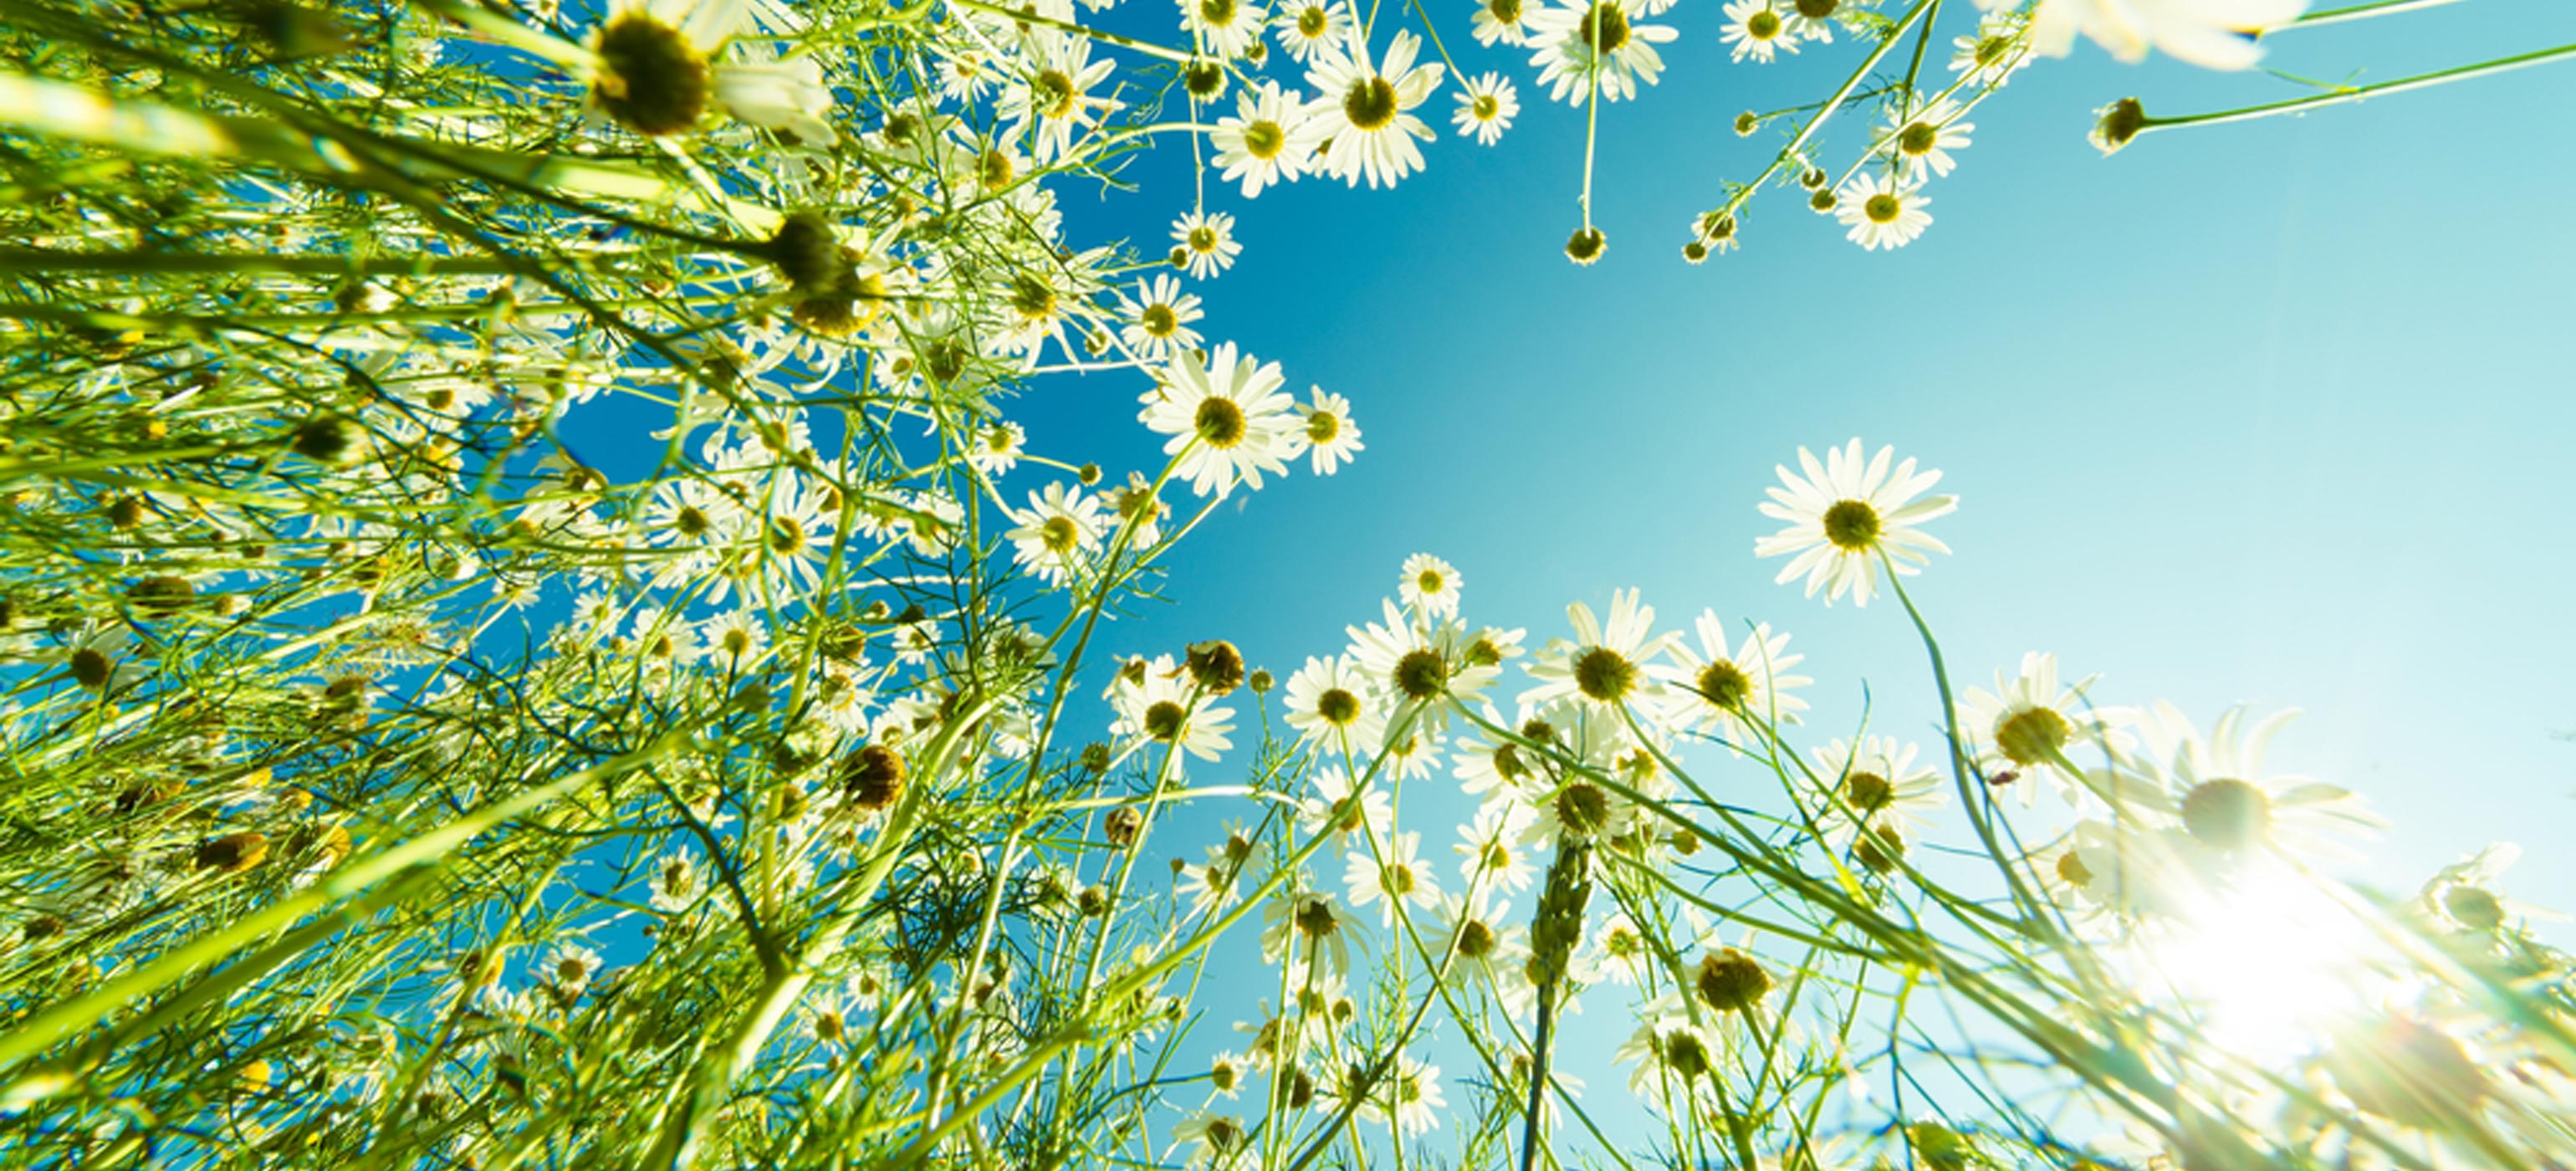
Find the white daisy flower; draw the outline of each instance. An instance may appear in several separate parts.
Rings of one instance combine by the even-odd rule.
[[[1483,145],[1494,145],[1511,125],[1520,108],[1515,88],[1509,79],[1490,71],[1466,83],[1457,97],[1458,107],[1452,118],[1460,136],[1474,136]]]
[[[1331,49],[1352,32],[1350,11],[1344,0],[1297,0],[1277,10],[1273,26],[1280,42],[1295,62],[1301,65],[1308,64],[1314,54]]]
[[[1349,774],[1336,767],[1320,768],[1311,779],[1316,794],[1300,800],[1300,826],[1309,837],[1334,835],[1343,846],[1364,829],[1382,838],[1391,830],[1393,814],[1391,799],[1382,787],[1370,786],[1356,802],[1352,802],[1353,781]]]
[[[1876,849],[1902,851],[1902,843],[1918,836],[1928,826],[1931,811],[1944,806],[1948,795],[1937,772],[1917,764],[1918,746],[1882,736],[1868,736],[1856,742],[1840,738],[1812,750],[1817,767],[1815,775],[1826,791],[1826,803],[1818,822],[1827,842],[1838,854],[1852,851],[1866,837]]]
[[[1017,526],[1007,534],[1015,546],[1015,561],[1051,586],[1061,586],[1083,569],[1099,546],[1104,527],[1096,498],[1084,495],[1078,487],[1057,482],[1029,495],[1029,507],[1011,515]]]
[[[1366,750],[1376,745],[1383,730],[1383,713],[1366,674],[1346,655],[1329,659],[1309,657],[1304,667],[1291,676],[1286,688],[1287,721],[1309,742],[1323,740],[1333,747]]]
[[[1527,672],[1540,683],[1519,696],[1520,702],[1538,706],[1565,697],[1589,705],[1616,721],[1618,710],[1631,703],[1650,707],[1665,699],[1664,683],[1648,667],[1648,661],[1678,641],[1677,634],[1652,632],[1654,609],[1640,604],[1638,590],[1614,591],[1608,622],[1600,622],[1586,603],[1571,603],[1566,614],[1577,635],[1574,640],[1557,639],[1535,657]]]
[[[1442,898],[1437,933],[1426,941],[1436,954],[1449,956],[1447,982],[1453,986],[1498,988],[1509,970],[1522,965],[1526,949],[1525,931],[1510,920],[1510,901],[1491,898],[1487,891],[1478,891],[1472,900],[1455,897]]]
[[[1801,42],[1810,41],[1821,44],[1832,44],[1836,14],[1850,15],[1849,11],[1843,9],[1844,0],[1793,0],[1785,7],[1777,10],[1783,19],[1785,34]],[[1854,3],[1855,10],[1861,6]]]
[[[1232,747],[1229,737],[1233,708],[1206,705],[1187,676],[1167,653],[1148,662],[1138,679],[1122,675],[1111,693],[1118,716],[1111,728],[1113,736],[1139,736],[1210,762]]]
[[[649,881],[650,905],[654,910],[674,914],[685,911],[697,904],[704,894],[703,874],[690,855],[677,852],[663,855],[656,863]]]
[[[1418,859],[1419,832],[1405,832],[1388,836],[1379,855],[1373,858],[1367,850],[1352,851],[1346,862],[1345,883],[1354,910],[1380,902],[1382,926],[1393,929],[1400,909],[1413,915],[1437,902],[1439,895],[1435,871]]]
[[[1707,732],[1743,750],[1759,738],[1755,723],[1794,723],[1808,704],[1789,692],[1812,683],[1812,678],[1786,673],[1804,658],[1787,652],[1788,634],[1774,634],[1767,624],[1758,624],[1732,652],[1724,626],[1713,610],[1704,610],[1695,623],[1698,645],[1676,638],[1669,647],[1670,663],[1654,668],[1667,679],[1671,702],[1663,718],[1678,731]]]
[[[1722,1041],[1712,1031],[1696,1023],[1677,995],[1666,993],[1639,1009],[1638,1027],[1613,1055],[1614,1064],[1630,1066],[1628,1089],[1637,1097],[1655,1102],[1661,1109],[1695,1111],[1694,1101],[1714,1092],[1720,1075],[1720,1055],[1725,1052]]]
[[[1350,952],[1358,926],[1329,893],[1313,892],[1275,897],[1264,907],[1263,959],[1275,965],[1289,959],[1292,951],[1322,971],[1336,975],[1349,971]]]
[[[1740,62],[1749,57],[1763,63],[1773,62],[1778,51],[1797,52],[1797,36],[1790,30],[1783,8],[1768,0],[1736,0],[1723,8],[1727,23],[1721,33],[1721,42],[1733,46],[1731,59]]]
[[[1234,217],[1226,213],[1209,214],[1195,211],[1182,216],[1175,221],[1172,234],[1176,244],[1172,252],[1172,261],[1176,267],[1184,267],[1196,279],[1210,279],[1230,266],[1243,248],[1232,236]]]
[[[1014,140],[1035,130],[1031,159],[1042,166],[1068,155],[1076,131],[1098,127],[1103,117],[1124,107],[1122,102],[1090,92],[1105,83],[1115,67],[1110,59],[1091,60],[1091,39],[1084,37],[1066,37],[1058,41],[1031,62],[1028,74],[1015,80],[1004,92],[998,113],[1012,125],[1009,134]]]
[[[567,992],[576,994],[587,987],[604,968],[604,962],[598,952],[574,940],[566,939],[555,944],[540,960],[539,973],[543,981]]]
[[[1174,1126],[1172,1134],[1174,1141],[1193,1145],[1188,1165],[1224,1167],[1232,1166],[1249,1148],[1250,1134],[1239,1117],[1203,1110]]]
[[[1164,361],[1197,348],[1202,340],[1198,332],[1188,327],[1203,318],[1200,297],[1184,292],[1178,278],[1167,273],[1138,283],[1132,300],[1122,295],[1119,310],[1122,319],[1121,340],[1136,357],[1150,361]]]
[[[1181,27],[1196,36],[1204,52],[1227,59],[1243,56],[1257,38],[1269,17],[1260,5],[1243,0],[1176,0],[1183,18]]]
[[[1959,728],[1986,783],[2003,788],[2042,773],[2071,795],[2074,786],[2092,779],[2065,758],[2078,746],[2097,743],[2114,750],[2126,745],[2112,730],[2127,719],[2125,712],[2091,706],[2085,694],[2098,677],[2088,677],[2069,686],[2061,686],[2054,654],[2031,652],[2023,656],[2017,674],[2009,679],[1998,669],[1993,692],[1971,686],[1962,697],[1958,709]],[[2020,785],[2025,806],[2030,802],[2033,787]]]
[[[1313,116],[1300,94],[1281,90],[1275,82],[1265,80],[1257,90],[1248,88],[1237,96],[1237,114],[1221,119],[1209,136],[1217,151],[1215,161],[1226,181],[1241,178],[1243,196],[1255,198],[1264,188],[1277,183],[1295,180],[1311,169],[1315,147],[1330,129]]]
[[[1524,786],[1543,783],[1546,778],[1539,756],[1541,750],[1524,746],[1508,736],[1491,733],[1468,739],[1460,751],[1456,775],[1462,781],[1462,790],[1470,795],[1519,792]],[[1488,704],[1484,710],[1485,724],[1503,726],[1524,741],[1539,745],[1554,745],[1560,740],[1559,724],[1572,724],[1571,704],[1557,704],[1544,713],[1525,702],[1517,705],[1517,714],[1509,724],[1501,724],[1500,713]]]
[[[2271,739],[2298,712],[2286,709],[2244,728],[2245,708],[2232,708],[2221,716],[2204,738],[2169,704],[2159,703],[2140,727],[2148,742],[2144,755],[2129,759],[2150,767],[2192,848],[2211,860],[2225,864],[2266,852],[2346,859],[2357,857],[2339,838],[2374,835],[2390,824],[2352,791],[2297,775],[2265,775],[2261,761]]]
[[[2019,9],[1998,9],[1984,14],[1976,32],[1955,38],[1950,71],[1968,75],[1961,80],[1966,86],[1990,89],[2002,88],[2011,76],[2029,64],[2032,57],[2026,24]]]
[[[1891,108],[1888,128],[1882,139],[1884,152],[1897,163],[1902,175],[1919,181],[1927,170],[1934,176],[1947,176],[1956,165],[1949,151],[1968,147],[1974,124],[1960,120],[1964,114],[1954,101],[1919,98],[1914,102]]]
[[[2031,18],[2032,50],[2051,56],[2066,56],[2079,32],[2124,62],[2141,61],[2152,49],[2204,68],[2234,71],[2249,68],[2262,57],[2259,33],[2292,22],[2307,9],[2309,0],[2041,0]],[[1979,8],[1991,10],[2018,6],[2003,0],[1978,0]]]
[[[1892,249],[1904,246],[1920,236],[1933,220],[1926,209],[1930,200],[1920,193],[1920,182],[1865,172],[1844,185],[1836,194],[1836,217],[1850,229],[1847,238],[1869,250]]]
[[[1411,111],[1428,98],[1444,77],[1444,67],[1437,63],[1415,64],[1420,42],[1409,30],[1393,36],[1382,62],[1373,66],[1366,43],[1353,37],[1332,50],[1318,53],[1309,70],[1309,80],[1320,95],[1308,106],[1331,140],[1323,155],[1324,171],[1356,187],[1364,177],[1372,188],[1393,185],[1423,165],[1415,140],[1432,141],[1437,135]]]
[[[1283,457],[1292,460],[1303,454],[1311,457],[1311,466],[1316,475],[1332,475],[1344,464],[1353,460],[1357,452],[1365,449],[1358,426],[1352,421],[1348,398],[1310,386],[1311,402],[1297,408],[1304,424],[1288,434],[1288,448]]]
[[[1345,628],[1352,641],[1349,654],[1369,677],[1379,682],[1380,692],[1393,706],[1388,716],[1389,736],[1419,730],[1433,734],[1446,727],[1455,705],[1477,699],[1499,674],[1499,656],[1486,662],[1465,639],[1463,628],[1454,621],[1434,621],[1427,615],[1408,616],[1390,599],[1383,603],[1385,623]]]
[[[1174,473],[1190,482],[1197,495],[1225,498],[1238,482],[1258,491],[1264,474],[1285,475],[1283,458],[1293,399],[1278,391],[1284,380],[1276,363],[1262,364],[1249,354],[1238,357],[1234,342],[1220,343],[1203,362],[1190,354],[1177,355],[1166,369],[1169,382],[1142,395],[1141,421],[1151,430],[1171,437],[1163,451],[1180,459]]]
[[[973,441],[968,445],[965,453],[970,465],[989,476],[998,477],[1010,471],[1025,452],[1026,431],[1019,423],[999,420],[976,428]]]
[[[1374,1062],[1353,1061],[1326,1093],[1337,1102],[1358,1101],[1357,1114],[1363,1119],[1382,1124],[1392,1120],[1401,1136],[1410,1137],[1436,1128],[1446,1099],[1439,1083],[1439,1068],[1416,1058],[1397,1056],[1391,1070],[1380,1071]],[[1382,1073],[1374,1082],[1368,1080],[1371,1074]]]
[[[1930,552],[1948,553],[1947,546],[1913,527],[1956,509],[1954,495],[1915,498],[1940,480],[1940,471],[1916,472],[1916,461],[1910,457],[1892,469],[1893,447],[1884,447],[1864,464],[1860,439],[1855,438],[1844,448],[1830,450],[1822,466],[1803,446],[1798,452],[1803,475],[1776,467],[1782,486],[1767,489],[1771,500],[1758,506],[1763,514],[1788,523],[1781,531],[1756,541],[1757,557],[1793,556],[1776,580],[1783,583],[1804,574],[1808,597],[1825,586],[1828,604],[1848,593],[1862,606],[1877,592],[1877,562],[1882,555],[1898,574],[1916,574]]]
[[[1477,9],[1472,22],[1472,33],[1479,44],[1490,46],[1498,42],[1515,47],[1526,46],[1530,41],[1532,29],[1528,19],[1536,13],[1533,4],[1543,5],[1545,0],[1477,0]]]
[[[1585,104],[1596,89],[1604,102],[1634,97],[1639,84],[1654,85],[1664,65],[1652,45],[1671,42],[1678,34],[1670,27],[1637,23],[1644,15],[1644,0],[1567,0],[1560,6],[1549,6],[1529,14],[1529,43],[1536,47],[1530,63],[1540,70],[1539,84],[1549,87],[1551,100]]]
[[[1484,801],[1469,824],[1459,827],[1460,842],[1452,845],[1453,851],[1461,855],[1460,874],[1470,889],[1516,893],[1528,889],[1536,872],[1533,856],[1520,846],[1536,813],[1518,800]]]
[[[1404,564],[1398,590],[1400,601],[1418,612],[1444,618],[1456,618],[1464,579],[1449,562],[1428,553],[1418,553],[1409,557]]]
[[[833,145],[837,136],[827,119],[835,101],[818,64],[812,58],[800,56],[773,62],[725,62],[713,72],[714,99],[735,119],[785,134],[803,145],[820,149]]]

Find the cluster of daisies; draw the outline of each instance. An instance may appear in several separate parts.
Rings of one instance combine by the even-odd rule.
[[[1206,1162],[1227,1163],[1248,1132],[1225,1102],[1266,1074],[1271,1102],[1329,1111],[1348,1103],[1412,1136],[1442,1100],[1434,1066],[1401,1051],[1390,1067],[1355,1058],[1354,955],[1379,954],[1379,977],[1429,980],[1526,1067],[1528,1028],[1546,993],[1565,1009],[1588,987],[1630,988],[1636,1029],[1618,1053],[1633,1092],[1676,1114],[1716,1110],[1720,1070],[1757,1067],[1785,1071],[1797,1025],[1770,1005],[1774,971],[1750,934],[1723,935],[1697,907],[1638,895],[1583,922],[1571,953],[1543,963],[1552,900],[1569,859],[1600,883],[1641,871],[1670,873],[1706,848],[1707,796],[1679,759],[1688,741],[1711,743],[1777,771],[1794,811],[1783,820],[1853,873],[1897,882],[1953,792],[1944,749],[1875,734],[1796,752],[1784,738],[1807,707],[1788,636],[1759,623],[1737,635],[1711,610],[1682,630],[1663,629],[1634,592],[1615,593],[1606,612],[1570,605],[1570,634],[1535,647],[1523,630],[1473,625],[1460,618],[1460,571],[1425,553],[1409,559],[1380,620],[1350,627],[1348,647],[1293,671],[1277,701],[1311,772],[1289,848],[1236,822],[1200,863],[1174,863],[1192,913],[1213,917],[1247,897],[1264,897],[1263,955],[1278,974],[1280,1008],[1239,1028],[1256,1043],[1215,1057],[1210,1102],[1176,1133]],[[2349,790],[2263,769],[2264,747],[2289,714],[2257,720],[2231,710],[2204,732],[2167,704],[2137,711],[2095,705],[2090,681],[2062,681],[2054,656],[2033,653],[1989,687],[1968,688],[1952,712],[1963,780],[1989,817],[2053,791],[2072,816],[2051,844],[2003,856],[2069,927],[2101,942],[2168,939],[2252,885],[2292,880],[2307,863],[2349,856],[2348,843],[2385,825]],[[1818,457],[1803,449],[1760,510],[1784,525],[1755,550],[1788,561],[1779,579],[1865,605],[1946,549],[1920,526],[1954,509],[1955,498],[1931,493],[1941,474],[1853,442]],[[1110,690],[1123,745],[1160,748],[1172,771],[1230,748],[1236,710],[1215,702],[1243,680],[1240,661],[1211,673],[1203,647],[1183,661],[1136,662]],[[2457,926],[2493,933],[2510,919],[2483,864],[2453,869],[2424,899]],[[1442,855],[1397,810],[1445,807],[1404,790],[1445,772],[1475,804]],[[1516,663],[1523,684],[1502,709],[1506,667]]]

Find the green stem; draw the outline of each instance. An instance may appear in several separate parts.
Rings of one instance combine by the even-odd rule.
[[[2549,62],[2576,57],[2576,44],[2568,44],[2372,85],[2354,87],[2325,94],[2231,110],[2169,118],[2145,118],[2137,134],[2189,126],[2231,123],[2310,110],[2500,73]]]

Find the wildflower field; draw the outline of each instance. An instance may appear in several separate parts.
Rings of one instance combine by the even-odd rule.
[[[2389,740],[2442,744],[2447,776],[2302,776],[2284,703],[2200,709],[2047,650],[1970,661],[1944,638],[2068,608],[2179,658],[2230,653],[2189,584],[2265,572],[2219,554],[2226,521],[2072,556],[2065,502],[2150,474],[2180,516],[2215,462],[2123,470],[2116,434],[2242,426],[2286,467],[2373,409],[2359,396],[2282,423],[2274,382],[2215,366],[2164,398],[2113,389],[2196,335],[2241,330],[2228,286],[2274,282],[2274,338],[2336,292],[2403,301],[2399,239],[2375,278],[2242,267],[2078,366],[2034,325],[2055,298],[1948,295],[1913,273],[2045,262],[2088,245],[2007,228],[1975,169],[2017,149],[2017,110],[2107,171],[2203,137],[2398,115],[2405,102],[2576,92],[2576,21],[2518,0],[0,0],[0,1166],[95,1168],[2576,1169],[2570,705],[2560,613],[2491,603],[2513,623],[2361,678]],[[2555,484],[2576,449],[2568,249],[2547,143],[2446,117],[2355,124],[2476,145],[2497,213],[2412,226],[2456,234],[2469,315],[2541,314],[2523,347],[2346,324],[2353,351],[2441,354],[2445,381],[2415,397],[2421,479],[2358,443],[2319,475],[2332,489],[2225,508],[2371,543],[2377,570],[2299,587],[2397,627],[2505,621],[2389,584],[2444,565],[2518,599],[2547,596],[2576,540]],[[1938,435],[2051,431],[2004,462],[2059,477],[2021,499],[1962,491],[1980,472],[1915,439],[1940,378],[2049,367],[2074,415],[1973,417]],[[1863,347],[1931,317],[1955,352],[1899,356],[1922,381],[1738,378],[1770,353]],[[2195,174],[2152,223],[2103,212],[2098,238],[2222,234],[2260,163]],[[2480,835],[2393,879],[2372,853],[2404,832],[2372,783],[2457,807]],[[2455,10],[2505,6],[2477,49],[2406,72],[2275,63],[2288,45],[2445,51]],[[1481,202],[1544,209],[1544,237],[1398,204],[1450,166]],[[1832,302],[1764,289],[1756,254],[1865,267]],[[1678,321],[1657,346],[1683,397],[1624,396],[1641,360],[1620,315]],[[1725,166],[1693,206],[1644,221],[1619,184]],[[1653,551],[1721,549],[1704,593],[1633,588]],[[1893,421],[1772,443],[1764,401]],[[2065,104],[2043,78],[2087,68],[2139,93]],[[2434,451],[2481,437],[2503,470],[2475,486]],[[2333,208],[2439,198],[2382,183],[2329,184]],[[2539,680],[2464,726],[2450,694]]]

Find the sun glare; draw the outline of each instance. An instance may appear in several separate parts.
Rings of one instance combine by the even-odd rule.
[[[2204,1043],[2251,1062],[2272,1063],[2315,1048],[2336,1020],[2364,1010],[2376,939],[2357,915],[2311,883],[2286,871],[2249,873],[2196,908],[2178,934],[2153,947],[2143,964],[2148,987],[2163,987],[2195,1009]]]

